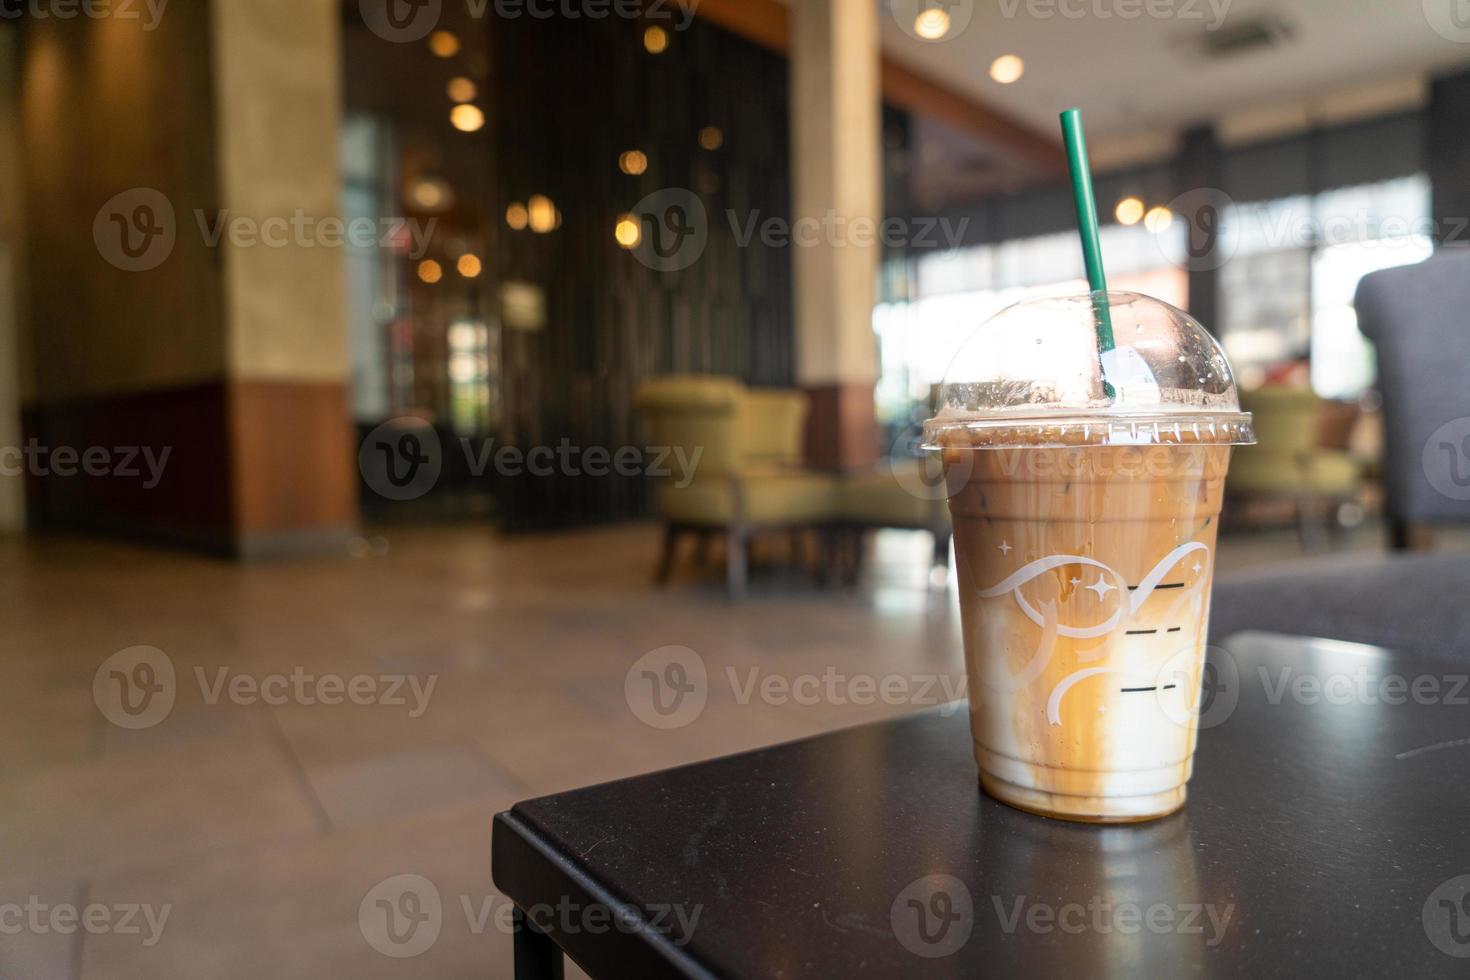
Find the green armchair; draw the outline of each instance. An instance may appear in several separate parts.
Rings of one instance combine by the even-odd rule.
[[[694,464],[692,476],[660,478],[657,489],[658,510],[665,523],[663,554],[656,577],[662,584],[672,572],[680,536],[690,532],[706,535],[717,530],[727,535],[727,586],[733,597],[744,593],[747,580],[747,547],[751,535],[758,530],[803,528],[828,522],[836,506],[837,478],[831,475],[801,468],[801,441],[806,412],[806,398],[799,392],[748,389],[731,378],[677,374],[642,383],[635,395],[635,406],[648,418],[654,443],[680,451]]]
[[[1324,446],[1322,434],[1326,403],[1309,389],[1276,384],[1240,393],[1241,408],[1253,414],[1258,444],[1235,451],[1227,481],[1227,492],[1237,499],[1276,499],[1293,505],[1304,541],[1310,539],[1318,525],[1334,526],[1336,521],[1327,514],[1343,503],[1355,501],[1362,491],[1365,475],[1364,462],[1347,451]]]
[[[907,461],[863,471],[838,474],[803,468],[802,442],[807,410],[806,396],[797,391],[749,388],[726,376],[672,375],[645,381],[635,392],[634,406],[648,419],[655,444],[677,451],[694,464],[692,474],[669,474],[658,481],[656,506],[665,524],[663,551],[655,578],[662,585],[673,572],[681,536],[694,533],[703,545],[714,532],[726,535],[726,584],[731,596],[741,596],[746,589],[748,543],[755,531],[820,528],[824,545],[823,572],[836,560],[837,531],[847,531],[853,543],[852,573],[857,574],[863,531],[877,526],[926,530],[934,535],[934,563],[947,563],[950,535],[947,502],[921,481],[918,461]]]

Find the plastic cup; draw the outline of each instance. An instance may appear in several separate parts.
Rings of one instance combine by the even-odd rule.
[[[1241,412],[1230,367],[1215,340],[1185,312],[1143,295],[1113,292],[1108,297],[1117,348],[1099,352],[1094,297],[1087,295],[1030,301],[1011,307],[983,325],[966,343],[945,379],[940,413],[925,425],[925,445],[942,453],[954,530],[975,754],[984,790],[1007,804],[1049,816],[1089,822],[1133,822],[1162,816],[1183,806],[1195,748],[1217,530],[1231,446],[1254,442],[1250,415]]]

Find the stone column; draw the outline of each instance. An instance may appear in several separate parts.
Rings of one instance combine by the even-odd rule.
[[[342,243],[332,227],[319,222],[340,215],[341,15],[337,0],[213,0],[211,8],[220,204],[232,214],[261,222],[289,219],[293,228],[286,247],[223,246],[223,310],[236,548],[246,554],[315,549],[342,544],[357,515],[357,472],[348,390],[349,347]]]
[[[877,229],[883,218],[880,128],[879,5],[868,0],[802,0],[792,5],[790,51],[793,202],[793,253],[798,383],[808,392],[812,404],[807,433],[807,457],[811,464],[836,470],[872,464],[877,450],[873,390],[878,370],[872,317],[881,247],[874,234],[855,234],[854,221]]]

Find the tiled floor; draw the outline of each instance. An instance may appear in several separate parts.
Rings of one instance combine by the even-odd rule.
[[[177,554],[79,540],[0,543],[0,664],[0,977],[101,978],[495,977],[509,975],[510,944],[490,882],[488,840],[491,816],[517,799],[780,741],[926,706],[763,700],[745,694],[752,680],[813,674],[962,678],[954,591],[927,580],[922,537],[883,534],[860,587],[819,592],[794,572],[758,573],[751,600],[732,606],[718,590],[718,569],[689,569],[664,593],[648,586],[658,538],[648,526],[550,536],[501,538],[482,526],[388,531],[376,557],[244,567]],[[624,694],[629,668],[642,654],[672,644],[695,650],[709,670],[709,701],[685,727],[665,731],[641,722]],[[396,875],[420,875],[432,882],[443,903],[438,940],[414,958],[391,958],[370,946],[358,917],[375,885]],[[145,717],[101,711],[93,691],[100,666],[116,652],[139,645],[155,647],[173,668],[173,707],[156,725],[123,727]],[[1224,570],[1296,556],[1290,535],[1234,539],[1220,548]],[[70,928],[69,909],[95,915],[91,929]],[[120,683],[102,670],[101,689]]]

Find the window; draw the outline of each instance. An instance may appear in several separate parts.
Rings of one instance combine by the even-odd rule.
[[[929,409],[931,387],[941,382],[953,357],[969,334],[988,318],[1011,304],[1037,296],[1088,290],[1077,234],[1067,232],[906,258],[913,297],[907,301],[879,303],[874,312],[874,328],[879,339],[880,365],[877,399],[879,418],[889,425],[906,423]],[[1184,223],[1177,221],[1156,235],[1141,226],[1108,225],[1101,231],[1111,289],[1145,292],[1182,307],[1187,303],[1187,275],[1183,268]]]
[[[1243,386],[1252,388],[1263,382],[1271,369],[1288,362],[1310,360],[1311,386],[1322,397],[1348,399],[1360,396],[1374,381],[1373,350],[1358,330],[1352,302],[1358,281],[1371,271],[1420,261],[1431,254],[1429,180],[1420,175],[1267,202],[1235,205],[1223,218],[1222,235],[1231,256],[1220,271],[1220,338]]]

